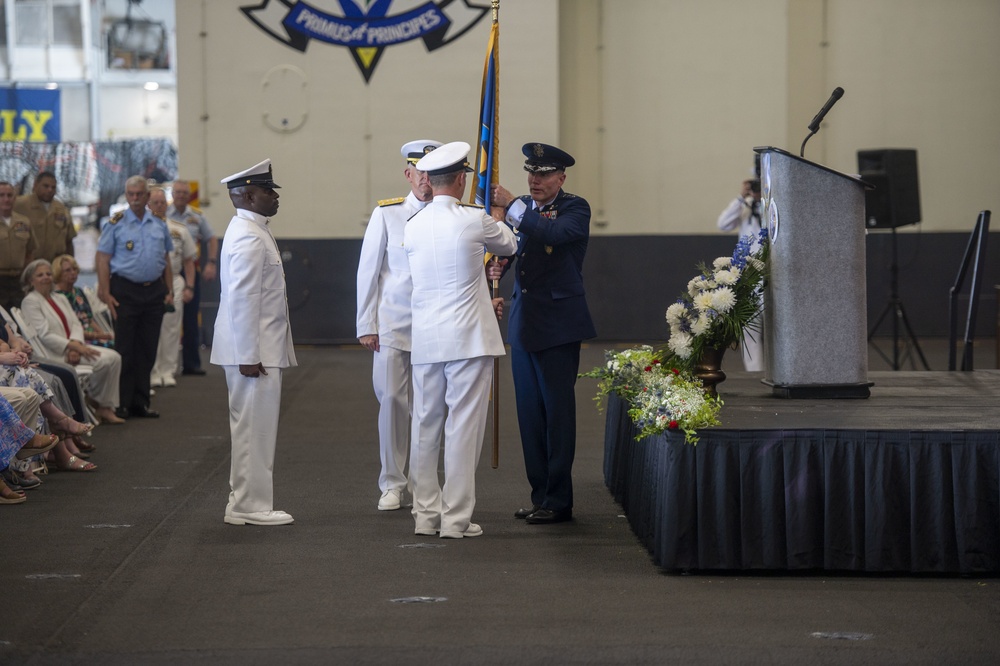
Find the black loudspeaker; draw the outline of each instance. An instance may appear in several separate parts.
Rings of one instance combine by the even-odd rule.
[[[917,151],[913,149],[875,149],[857,151],[859,173],[862,179],[876,188],[866,191],[866,227],[871,228],[894,228],[920,222],[921,218],[917,163]]]

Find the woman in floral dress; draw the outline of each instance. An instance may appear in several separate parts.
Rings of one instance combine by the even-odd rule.
[[[35,430],[44,431],[47,421],[53,432],[59,435],[61,442],[55,447],[54,460],[59,468],[74,471],[89,471],[96,469],[96,465],[81,460],[89,456],[81,451],[78,442],[80,437],[89,435],[92,429],[91,425],[78,422],[58,408],[53,401],[54,393],[37,372],[29,366],[29,358],[25,353],[12,351],[7,343],[0,341],[0,386],[20,388],[29,388],[37,393],[42,399],[38,419],[33,425]],[[33,478],[30,472],[22,469],[21,473],[26,474],[29,481]]]
[[[86,343],[112,349],[114,348],[114,333],[101,325],[100,320],[96,318],[90,301],[83,290],[75,286],[80,270],[75,258],[70,255],[61,255],[52,261],[52,278],[54,291],[66,297],[84,329],[84,339]]]
[[[17,415],[13,407],[7,400],[0,396],[0,472],[6,473],[7,469],[17,456],[19,452],[27,451],[41,451],[47,448],[51,448],[53,441],[53,436],[37,434],[23,423]],[[24,491],[16,491],[8,487],[2,478],[0,478],[0,504],[16,504],[25,501]]]

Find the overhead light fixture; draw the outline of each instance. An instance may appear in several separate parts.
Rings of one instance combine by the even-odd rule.
[[[144,85],[144,89],[148,91],[153,91],[158,90],[159,86],[159,84],[155,82],[146,82]]]
[[[45,89],[52,90],[58,89],[58,84],[55,82],[49,82],[45,84]]]

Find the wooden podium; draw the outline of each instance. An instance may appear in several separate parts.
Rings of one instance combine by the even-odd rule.
[[[765,383],[771,386],[776,396],[787,398],[869,398],[872,383],[868,381],[865,232],[865,191],[869,186],[863,181],[772,147],[754,148],[761,157],[762,222],[768,229],[770,241],[770,274],[765,287],[764,333]]]

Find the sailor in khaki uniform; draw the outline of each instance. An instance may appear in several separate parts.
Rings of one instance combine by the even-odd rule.
[[[269,159],[224,179],[236,210],[224,236],[220,258],[220,301],[210,362],[224,367],[229,393],[232,456],[229,499],[224,519],[227,524],[284,525],[294,521],[287,512],[274,510],[272,474],[278,426],[283,369],[296,365],[289,320],[284,274],[280,252],[268,225],[279,208]]]
[[[485,430],[494,357],[505,355],[504,346],[488,289],[484,268],[485,251],[508,257],[518,245],[512,230],[489,216],[479,207],[460,203],[466,186],[468,143],[456,142],[443,145],[418,161],[416,168],[429,174],[434,200],[409,220],[402,236],[412,281],[412,344],[411,357],[414,394],[410,468],[415,534],[432,536],[439,532],[442,538],[476,537],[484,531],[471,521],[475,503],[475,475]],[[445,485],[439,483],[438,461],[443,439]]]
[[[54,198],[57,187],[55,175],[47,170],[36,175],[32,193],[23,195],[17,198],[14,210],[30,219],[37,246],[33,259],[43,258],[51,262],[55,257],[65,254],[74,255],[74,247],[73,240],[77,233],[69,212],[62,202]]]
[[[0,217],[3,221],[0,225],[0,304],[9,311],[12,307],[19,306],[24,294],[20,280],[21,273],[26,265],[32,261],[36,245],[29,218],[13,210],[16,195],[12,183],[0,180]]]
[[[379,403],[378,429],[381,470],[379,481],[381,495],[377,508],[383,511],[399,509],[407,483],[405,469],[409,444],[409,418],[412,408],[410,360],[410,304],[411,286],[409,270],[403,245],[403,232],[408,219],[425,206],[433,198],[426,174],[417,170],[415,164],[423,156],[441,145],[438,141],[419,140],[409,142],[400,149],[406,163],[404,174],[412,190],[404,197],[379,201],[370,218],[362,246],[357,275],[357,335],[360,343],[373,353],[373,387]]]

